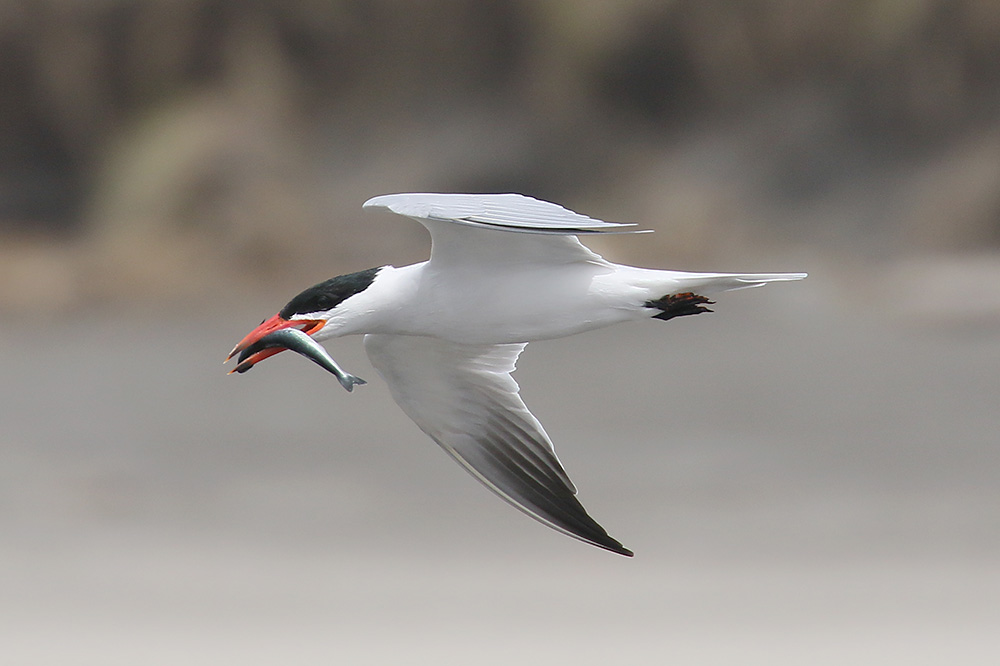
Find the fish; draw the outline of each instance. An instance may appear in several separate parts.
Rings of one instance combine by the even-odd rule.
[[[304,332],[295,328],[285,328],[265,335],[240,353],[234,372],[243,373],[252,368],[256,361],[249,358],[255,354],[264,350],[277,347],[293,351],[311,360],[336,376],[341,385],[349,392],[353,391],[354,386],[367,384],[365,380],[344,371],[329,354],[326,349]]]

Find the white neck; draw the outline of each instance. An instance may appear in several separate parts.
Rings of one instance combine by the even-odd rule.
[[[381,332],[397,332],[394,325],[401,318],[397,315],[413,298],[419,286],[418,274],[426,262],[399,268],[388,265],[381,268],[370,286],[364,290],[346,299],[336,306],[324,327],[313,336],[317,340],[321,340],[348,335]]]

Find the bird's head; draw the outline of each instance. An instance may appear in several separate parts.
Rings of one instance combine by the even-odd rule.
[[[293,298],[275,315],[265,320],[238,343],[229,354],[226,361],[239,354],[238,364],[231,372],[244,373],[259,362],[286,349],[283,345],[272,343],[272,334],[285,329],[297,329],[314,338],[338,313],[338,307],[350,297],[363,291],[372,284],[380,268],[335,277],[308,288]],[[328,327],[323,337],[330,337],[337,334]]]

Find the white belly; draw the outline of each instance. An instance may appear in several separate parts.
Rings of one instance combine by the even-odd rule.
[[[649,315],[642,306],[647,291],[631,284],[621,272],[612,267],[580,263],[567,265],[517,267],[508,271],[466,271],[462,275],[450,270],[444,277],[425,270],[414,282],[417,286],[406,303],[401,305],[395,316],[386,319],[378,332],[426,335],[468,344],[498,344],[557,338]],[[397,270],[400,274],[424,265],[419,265]]]
[[[372,333],[427,336],[468,344],[505,344],[561,337],[630,320],[647,319],[660,311],[650,303],[669,294],[695,292],[701,295],[762,285],[771,282],[803,279],[804,274],[753,274],[697,273],[646,269],[593,261],[540,264],[536,261],[517,264],[487,263],[487,267],[463,266],[437,271],[426,262],[401,268],[383,267],[369,287],[337,304],[325,326],[312,336],[317,340],[346,335]]]

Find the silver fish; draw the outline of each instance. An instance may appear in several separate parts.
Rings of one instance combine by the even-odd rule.
[[[308,358],[335,375],[343,387],[350,393],[355,385],[365,385],[366,381],[342,370],[323,347],[303,331],[293,328],[285,328],[273,332],[264,336],[241,352],[234,372],[243,373],[253,367],[253,363],[245,363],[249,357],[258,352],[268,348],[281,347],[295,352]]]

